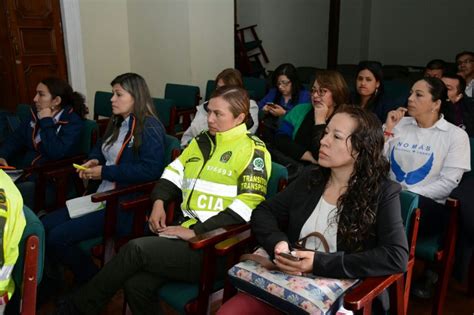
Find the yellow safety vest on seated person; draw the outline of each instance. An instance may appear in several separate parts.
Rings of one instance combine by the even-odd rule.
[[[2,297],[2,301],[5,301],[7,296],[9,300],[14,291],[15,287],[14,281],[11,277],[12,271],[17,260],[19,251],[18,246],[22,236],[26,223],[23,211],[23,200],[21,195],[17,188],[8,175],[2,170],[0,170],[0,233],[1,237],[0,256],[0,294]]]
[[[192,219],[182,226],[188,227],[198,221],[203,222],[225,209],[229,208],[247,222],[250,220],[252,210],[265,198],[267,187],[267,182],[271,173],[271,158],[263,142],[256,137],[247,133],[246,125],[242,124],[228,131],[216,133],[215,140],[206,130],[196,137],[176,160],[166,167],[162,177],[170,181],[182,191],[182,200],[181,208],[185,216]]]

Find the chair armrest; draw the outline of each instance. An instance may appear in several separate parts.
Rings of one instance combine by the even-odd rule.
[[[122,202],[120,204],[121,209],[126,210],[141,209],[146,208],[151,205],[151,200],[149,196],[147,195],[148,196],[143,196],[136,199]]]
[[[36,165],[27,167],[24,169],[25,173],[40,172],[50,171],[67,166],[72,166],[72,164],[77,162],[78,161],[84,161],[87,157],[88,156],[81,154],[83,155],[77,155],[70,157],[58,160],[45,162],[40,165]]]
[[[248,223],[244,224],[234,225],[227,226],[220,228],[198,235],[194,237],[189,240],[189,246],[193,249],[199,249],[213,245],[218,243],[233,235],[237,234],[249,228],[249,224]]]
[[[361,284],[349,291],[344,297],[344,306],[346,309],[354,311],[362,309],[365,306],[372,302],[374,298],[375,298],[388,288],[399,279],[404,277],[404,273],[398,273],[393,275],[378,277],[370,277],[363,280]]]
[[[99,193],[97,193],[91,196],[91,200],[94,202],[100,202],[110,200],[118,197],[124,195],[136,192],[142,192],[151,191],[155,185],[157,181],[151,181],[153,182],[149,182],[130,186],[118,189],[115,189]]]
[[[224,256],[231,252],[232,252],[237,248],[239,248],[253,241],[254,239],[249,226],[249,228],[248,229],[223,241],[215,245],[216,253],[219,256]]]
[[[39,182],[41,182],[42,178],[46,178],[54,183],[55,187],[56,199],[55,209],[65,206],[66,198],[67,198],[68,180],[70,176],[76,174],[76,169],[72,167],[72,162],[65,165],[61,168],[56,167],[52,169],[39,174]],[[38,198],[35,198],[35,210],[42,210],[42,202],[45,198],[45,184],[40,184],[41,191],[35,193],[35,197],[37,195],[41,195],[41,202],[38,202]],[[82,179],[81,181],[77,175],[74,180],[75,188],[80,196],[85,190]],[[83,161],[82,159],[77,161],[78,162]]]

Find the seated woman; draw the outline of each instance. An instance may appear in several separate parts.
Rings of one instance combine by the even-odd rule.
[[[248,222],[253,209],[264,199],[267,181],[271,172],[271,160],[263,142],[254,136],[249,136],[244,122],[249,114],[249,101],[246,90],[236,87],[220,87],[213,93],[208,105],[208,129],[192,140],[180,156],[167,167],[151,196],[154,201],[153,209],[149,221],[150,230],[158,234],[177,237],[179,240],[153,236],[131,240],[93,279],[60,307],[56,314],[97,314],[118,289],[124,288],[127,301],[134,314],[158,314],[160,309],[157,291],[166,281],[173,280],[192,282],[198,282],[202,259],[202,252],[191,250],[186,241],[197,235],[223,226]],[[181,205],[182,217],[174,226],[166,226],[164,204],[181,196],[183,200]]]
[[[252,231],[259,245],[263,246],[280,271],[294,275],[311,274],[317,276],[332,278],[359,278],[388,275],[406,271],[408,257],[408,246],[401,215],[399,194],[401,186],[389,179],[389,165],[383,154],[384,139],[380,123],[374,115],[354,106],[342,106],[336,112],[326,127],[324,136],[321,140],[318,160],[319,164],[310,171],[306,172],[279,194],[259,205],[252,214],[251,223]],[[221,307],[218,314],[245,314],[248,307],[253,307],[255,314],[274,314],[281,313],[269,305],[256,301],[250,296],[239,293]],[[325,238],[329,246],[329,253],[324,253],[320,241],[312,237],[308,238],[305,249],[294,251],[294,255],[302,259],[295,262],[280,255],[291,251],[294,243],[312,232],[320,232]],[[388,295],[382,293],[374,309],[388,308]]]
[[[33,100],[35,104],[31,111],[31,118],[23,121],[19,127],[12,133],[0,147],[0,165],[12,164],[17,168],[22,168],[32,165],[40,165],[45,162],[62,159],[79,153],[78,148],[82,129],[84,124],[83,120],[88,111],[86,106],[84,97],[73,89],[66,81],[51,76],[39,82],[36,88],[36,94]],[[29,176],[22,182],[16,183],[23,196],[25,205],[33,209],[35,184],[33,176]],[[16,161],[13,164],[14,157]]]
[[[437,235],[443,232],[449,219],[449,214],[445,209],[444,203],[453,190],[460,182],[464,172],[470,171],[470,148],[468,136],[465,131],[446,121],[441,113],[447,105],[447,88],[439,78],[426,77],[413,84],[408,101],[408,108],[401,108],[389,112],[385,125],[385,136],[386,140],[385,153],[391,164],[390,177],[401,184],[404,189],[420,194],[419,207],[422,211],[420,223],[419,236]],[[418,289],[414,286],[415,291],[420,296],[426,296],[427,290]],[[407,113],[412,117],[403,117]]]
[[[319,142],[326,127],[327,122],[339,105],[347,103],[349,99],[349,90],[345,81],[341,74],[335,71],[328,70],[318,72],[311,91],[311,103],[303,104],[299,105],[291,110],[284,118],[275,136],[274,146],[271,150],[272,156],[274,161],[286,166],[289,172],[289,179],[291,180],[298,175],[303,166],[317,163],[319,147]]]
[[[395,109],[402,104],[405,104],[406,96],[402,96],[397,100],[391,100],[385,95],[383,79],[383,73],[381,64],[379,62],[371,61],[363,61],[359,63],[357,70],[356,83],[356,91],[352,96],[353,103],[358,105],[367,110],[374,112],[381,122],[385,122],[388,111]]]
[[[103,138],[103,142],[99,142],[89,156],[89,160],[82,165],[86,170],[79,171],[80,178],[89,180],[88,193],[100,192],[158,179],[164,168],[165,131],[163,126],[154,113],[152,102],[146,82],[140,75],[133,73],[125,73],[117,77],[111,82],[113,93],[111,101],[113,114]],[[81,251],[78,244],[82,241],[102,236],[104,225],[104,210],[95,211],[71,220],[67,207],[46,215],[42,219],[46,232],[46,251],[48,259],[52,262],[64,264],[72,270],[78,283],[83,283],[92,277],[98,269],[90,257]],[[120,212],[118,216],[117,229],[120,233],[128,233],[131,229],[131,213]]]
[[[185,131],[181,139],[181,145],[183,148],[187,146],[192,139],[203,131],[207,129],[207,109],[208,101],[207,101],[197,107],[197,111],[195,116],[191,123],[190,127]],[[215,80],[216,84],[216,88],[224,86],[236,86],[244,89],[244,87],[241,74],[239,70],[228,68],[218,74]],[[247,125],[249,132],[253,134],[257,131],[258,125],[258,106],[254,100],[250,100],[250,116]]]
[[[296,105],[310,102],[310,95],[308,91],[304,89],[301,83],[300,83],[296,69],[292,64],[286,63],[278,66],[272,74],[273,81],[272,79],[273,86],[265,97],[259,101],[258,106],[264,115],[263,120],[264,128],[263,140],[267,142],[271,142],[278,126],[279,120],[290,110]]]

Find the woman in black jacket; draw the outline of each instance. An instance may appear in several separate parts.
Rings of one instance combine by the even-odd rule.
[[[298,275],[309,273],[319,276],[333,278],[360,278],[387,275],[406,271],[408,257],[408,247],[401,216],[399,196],[400,186],[388,179],[389,165],[383,154],[384,139],[382,129],[375,115],[353,106],[344,106],[335,113],[327,127],[319,149],[319,166],[301,176],[286,189],[275,197],[262,203],[254,210],[251,220],[252,230],[258,242],[269,254],[279,269],[289,274]],[[329,244],[329,253],[321,252],[323,248],[318,240],[309,238],[306,244],[306,250],[292,250],[294,243],[312,232],[321,232]],[[240,294],[224,305],[221,314],[230,314],[232,309],[239,310],[242,314],[242,307],[256,303],[241,302],[250,298]],[[381,295],[382,305],[375,306],[374,310],[388,307],[388,295]],[[285,258],[280,253],[290,253],[301,260],[295,261]],[[270,312],[262,309],[265,314]]]

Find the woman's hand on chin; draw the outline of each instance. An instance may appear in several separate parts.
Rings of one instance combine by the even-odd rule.
[[[329,111],[329,106],[325,103],[321,101],[316,104],[317,105],[313,104],[313,105],[315,120],[315,124],[318,125],[322,124],[326,124],[326,119],[328,115]]]

